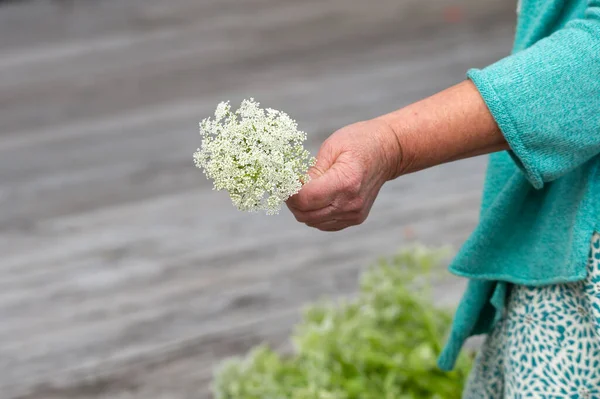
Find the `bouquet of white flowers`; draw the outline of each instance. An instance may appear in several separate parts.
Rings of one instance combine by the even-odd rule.
[[[217,107],[213,120],[206,118],[200,124],[200,134],[203,139],[201,146],[194,154],[194,161],[197,167],[203,169],[207,177],[214,181],[214,190],[227,190],[234,205],[241,211],[254,211],[265,210],[267,214],[278,214],[283,202],[296,193],[308,179],[307,170],[315,162],[303,145],[307,134],[298,130],[297,123],[284,113],[270,108],[264,110],[252,99],[243,101],[238,111],[232,112],[229,102],[221,102]]]

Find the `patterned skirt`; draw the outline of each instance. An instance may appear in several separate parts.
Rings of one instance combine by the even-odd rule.
[[[588,276],[585,281],[540,287],[512,286],[505,313],[492,330],[478,355],[462,399],[515,399],[519,398],[556,399],[560,398],[577,399],[600,399],[600,234],[596,233],[592,240],[588,266]]]

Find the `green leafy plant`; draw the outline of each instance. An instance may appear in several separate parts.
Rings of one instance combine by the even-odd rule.
[[[323,301],[309,307],[305,312],[303,320],[297,327],[293,336],[294,353],[282,356],[263,345],[255,349],[245,357],[227,360],[218,368],[213,388],[216,399],[423,399],[427,398],[446,399],[460,398],[465,380],[471,367],[472,356],[462,354],[454,371],[447,373],[436,368],[436,359],[451,321],[450,311],[435,307],[430,298],[431,288],[430,271],[443,259],[443,252],[420,248],[403,251],[393,258],[380,261],[364,273],[361,279],[358,297],[350,301]]]

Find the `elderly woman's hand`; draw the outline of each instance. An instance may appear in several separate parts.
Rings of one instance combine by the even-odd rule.
[[[337,231],[353,225],[361,224],[366,218],[382,185],[397,175],[401,156],[400,145],[392,128],[380,119],[372,120],[352,124],[337,131],[324,142],[319,151],[316,164],[309,172],[311,179],[299,192],[287,201],[287,205],[298,221],[324,231]]]

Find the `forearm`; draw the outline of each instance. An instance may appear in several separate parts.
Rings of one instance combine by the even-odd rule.
[[[376,118],[385,122],[395,134],[402,152],[395,177],[452,161],[509,149],[508,144],[478,91],[472,82],[465,81],[444,91],[394,112]]]

